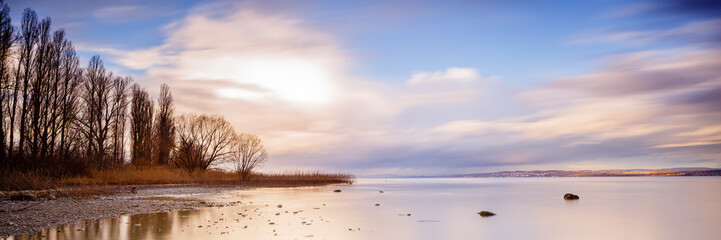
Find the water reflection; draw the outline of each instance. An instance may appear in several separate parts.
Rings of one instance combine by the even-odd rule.
[[[14,239],[267,239],[491,239],[716,239],[721,233],[721,178],[715,177],[683,178],[555,178],[507,179],[360,179],[358,184],[347,186],[251,190],[234,192],[231,197],[219,201],[242,201],[241,205],[130,216],[89,221],[54,228]],[[565,192],[574,192],[582,197],[577,201],[564,201],[562,197]],[[482,219],[476,213],[481,210],[491,210],[499,215]],[[342,193],[333,193],[336,188],[342,189]]]

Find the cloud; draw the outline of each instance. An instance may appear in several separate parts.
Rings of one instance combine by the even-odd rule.
[[[717,58],[721,55],[721,51],[713,49],[709,50],[674,49],[662,51],[647,51],[624,54],[614,55],[605,58],[606,67],[604,71],[566,78],[560,79],[551,83],[554,87],[588,92],[599,95],[612,96],[655,93],[661,91],[681,91],[687,87],[715,80],[719,73],[717,67],[721,66],[721,59]]]
[[[407,84],[412,85],[424,84],[443,83],[467,83],[475,81],[480,79],[480,76],[476,70],[472,68],[467,68],[451,67],[453,68],[448,68],[444,71],[428,72],[422,72],[413,74],[409,80],[408,78]]]
[[[91,17],[97,20],[114,24],[127,23],[150,19],[158,17],[171,15],[177,13],[172,3],[155,2],[139,5],[141,4],[135,4],[115,5],[111,2],[107,3],[93,3],[87,7]]]
[[[567,43],[573,45],[598,44],[618,43],[629,45],[644,45],[661,41],[670,42],[689,42],[712,43],[719,43],[721,40],[721,31],[719,31],[717,26],[721,25],[721,18],[705,19],[688,22],[680,26],[668,29],[644,30],[624,30],[622,31],[605,29],[593,31],[572,37]]]
[[[718,49],[686,49],[678,50],[643,52],[616,55],[605,59],[609,62],[605,69],[594,73],[554,80],[539,88],[518,93],[518,97],[537,109],[532,113],[515,117],[485,121],[473,120],[455,120],[435,127],[434,131],[458,141],[458,139],[481,141],[485,139],[497,139],[496,143],[485,146],[526,146],[533,144],[546,147],[545,152],[538,153],[537,159],[542,159],[551,152],[557,158],[548,160],[548,163],[571,160],[579,157],[577,150],[589,146],[602,149],[606,146],[617,146],[604,152],[586,148],[585,156],[594,155],[598,157],[613,158],[618,155],[634,157],[639,161],[653,155],[673,156],[677,159],[702,159],[706,164],[718,165],[719,148],[713,147],[721,145],[721,129],[715,119],[721,119],[721,99],[717,95],[721,90],[721,54]],[[622,144],[627,147],[617,147]]]
[[[144,10],[143,6],[135,5],[124,5],[120,6],[110,6],[101,8],[96,10],[92,13],[94,17],[104,19],[113,19],[128,18],[133,16],[139,12]]]
[[[633,16],[640,14],[645,13],[651,10],[659,8],[659,4],[651,2],[642,2],[638,3],[635,3],[623,6],[612,11],[608,13],[604,14],[604,17],[611,18],[619,18]]]

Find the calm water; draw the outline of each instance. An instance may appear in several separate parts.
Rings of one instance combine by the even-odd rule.
[[[721,239],[721,177],[626,177],[622,178],[489,178],[467,179],[359,179],[355,185],[284,189],[273,189],[238,191],[219,201],[242,201],[243,205],[154,214],[147,214],[89,221],[55,228],[30,236],[21,236],[16,239],[36,238],[43,235],[47,239]],[[566,201],[561,198],[565,192],[577,193],[582,198],[577,201]],[[497,216],[482,218],[476,213],[482,210],[496,212]],[[342,193],[333,193],[332,189],[341,189]]]

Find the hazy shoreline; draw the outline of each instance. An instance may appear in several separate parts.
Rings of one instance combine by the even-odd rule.
[[[521,178],[530,177],[528,178],[543,177],[682,177],[705,176],[721,176],[721,169],[711,168],[703,168],[699,169],[690,169],[686,170],[680,169],[625,169],[619,170],[541,170],[519,171],[505,171],[478,173],[459,174],[432,176],[384,176],[360,177],[363,178],[510,178],[516,177]]]
[[[243,187],[213,186],[175,186],[151,185],[139,187],[137,195],[126,191],[109,195],[78,199],[70,197],[65,197],[54,199],[42,199],[35,201],[11,201],[7,199],[0,200],[0,238],[32,233],[60,225],[73,223],[85,220],[91,220],[126,215],[196,209],[204,207],[232,206],[238,202],[230,202],[214,201],[231,191],[240,190],[249,190],[255,188]]]

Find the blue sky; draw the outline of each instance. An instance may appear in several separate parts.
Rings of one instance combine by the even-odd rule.
[[[134,76],[135,81],[155,93],[160,83],[170,83],[180,110],[223,114],[239,131],[257,134],[264,139],[272,159],[264,170],[313,169],[355,172],[359,174],[442,174],[504,170],[654,168],[689,166],[721,167],[721,124],[710,119],[721,117],[719,52],[721,10],[718,1],[700,0],[682,1],[303,1],[8,1],[15,24],[26,6],[53,19],[53,29],[65,28],[84,61],[98,53],[113,72]]]

